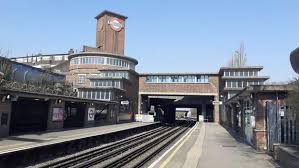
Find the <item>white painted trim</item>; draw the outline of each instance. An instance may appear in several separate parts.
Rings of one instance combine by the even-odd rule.
[[[198,121],[192,128],[193,129],[191,129],[181,138],[172,146],[161,156],[147,168],[154,168],[164,157],[176,147],[184,140],[185,140],[185,139],[188,135],[192,135],[191,134],[195,129],[195,127],[196,129],[198,125]]]
[[[185,95],[183,96],[188,95],[192,95],[207,96],[216,96],[219,94],[217,93],[192,93],[188,92],[190,93],[186,92],[139,92],[139,95],[174,95],[172,96]]]

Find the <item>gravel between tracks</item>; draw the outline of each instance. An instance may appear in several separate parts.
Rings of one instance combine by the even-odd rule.
[[[154,130],[153,128],[152,130],[148,130],[148,131],[133,135],[134,136],[130,136],[126,138],[115,141],[109,143],[101,144],[98,146],[94,147],[78,152],[61,157],[57,158],[55,158],[51,160],[44,162],[29,166],[26,168],[39,168],[45,166],[46,166],[57,161],[59,161],[74,157],[82,154],[88,153],[94,150],[98,149],[111,145],[115,144],[121,141],[122,141],[139,136],[140,135],[145,134],[150,131]],[[157,129],[162,127],[157,127],[159,128],[154,128]]]

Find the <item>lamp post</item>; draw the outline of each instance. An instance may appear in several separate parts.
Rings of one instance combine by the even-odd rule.
[[[115,123],[117,124],[119,122],[119,118],[118,114],[120,113],[121,107],[121,103],[123,96],[124,95],[118,95],[116,96],[116,100],[118,103],[118,107],[116,112],[115,110]]]

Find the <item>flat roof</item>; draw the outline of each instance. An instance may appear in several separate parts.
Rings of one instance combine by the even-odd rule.
[[[77,53],[69,55],[69,59],[74,58],[72,57],[85,56],[105,56],[117,58],[124,59],[128,60],[136,64],[137,66],[138,62],[135,58],[134,60],[134,58],[123,55],[113,53],[101,52],[80,52],[82,53]]]
[[[223,76],[220,78],[225,79],[241,79],[239,80],[250,79],[254,80],[261,79],[265,79],[266,80],[271,78],[268,76]]]
[[[65,76],[64,74],[61,74],[50,71],[44,69],[38,68],[35,67],[30,65],[21,63],[14,61],[11,60],[7,58],[3,57],[0,56],[0,59],[5,59],[12,63],[12,64],[16,64],[20,65],[34,69],[38,70],[42,72],[47,73],[54,75],[66,77]]]
[[[12,59],[25,58],[37,57],[50,56],[58,56],[65,55],[69,55],[69,53],[64,53],[62,54],[46,54],[32,55],[25,56],[15,57],[11,57],[8,59]]]
[[[121,18],[125,19],[129,18],[128,17],[114,12],[106,10],[103,11],[94,18],[97,19],[101,17],[106,14],[110,15],[114,15]]]
[[[265,67],[261,66],[243,66],[239,67],[222,67],[220,68],[219,73],[220,73],[224,70],[235,70],[250,69],[254,69],[261,70]]]
[[[291,86],[287,84],[276,85],[272,85],[268,84],[270,85],[252,85],[248,86],[243,89],[238,93],[228,100],[227,102],[230,102],[235,100],[238,99],[239,96],[244,95],[248,95],[252,93],[257,93],[274,92],[287,92],[292,90]]]
[[[172,73],[174,72],[168,73],[161,73],[157,72],[159,73],[139,73],[139,76],[146,76],[153,75],[157,76],[155,75],[159,76],[158,75],[162,76],[171,75],[219,75],[218,73],[208,72],[186,72],[180,73],[182,72],[174,73],[176,72]]]
[[[67,101],[79,102],[96,103],[114,104],[118,103],[116,101],[112,101],[96,100],[81,98],[69,96],[62,95],[50,94],[43,93],[31,92],[17,90],[11,89],[0,89],[1,92],[0,93],[3,94],[16,94],[20,97],[37,98],[38,98],[61,99]]]

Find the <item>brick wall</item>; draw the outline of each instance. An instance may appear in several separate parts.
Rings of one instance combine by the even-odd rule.
[[[139,79],[139,92],[149,92],[158,93],[156,92],[163,93],[182,93],[201,94],[211,94],[218,95],[219,91],[218,87],[219,83],[219,77],[217,76],[210,76],[209,79],[209,83],[188,83],[184,84],[174,83],[146,83],[146,77],[144,76],[140,76]]]
[[[0,121],[0,133],[0,137],[4,137],[8,136],[9,132],[10,125],[11,111],[11,102],[9,101],[5,101],[7,102],[0,102],[0,119],[4,116],[2,116],[3,114],[7,115],[8,113],[7,123],[1,123],[3,121]],[[0,95],[1,99],[3,98],[1,97],[5,95]]]

